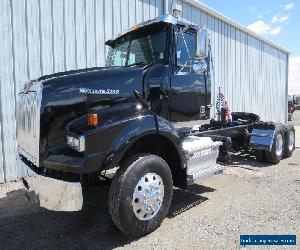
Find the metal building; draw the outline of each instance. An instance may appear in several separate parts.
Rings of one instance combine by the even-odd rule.
[[[107,50],[103,42],[136,23],[153,18],[167,11],[171,11],[174,0],[0,0],[0,7],[0,115],[0,182],[10,181],[28,175],[27,168],[23,167],[17,157],[16,144],[16,124],[15,120],[16,106],[16,97],[22,85],[30,79],[38,78],[39,76],[67,70],[98,66],[103,66]],[[257,113],[261,116],[263,120],[287,121],[287,82],[288,52],[274,44],[258,36],[222,15],[195,0],[176,1],[183,7],[183,18],[193,22],[205,25],[209,28],[214,53],[215,75],[215,95],[219,86],[227,98],[232,111],[245,111]]]

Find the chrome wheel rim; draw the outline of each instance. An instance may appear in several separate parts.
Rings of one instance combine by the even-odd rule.
[[[163,182],[160,176],[155,173],[148,173],[141,178],[137,184],[134,191],[132,199],[132,206],[135,216],[140,220],[149,220],[155,216],[161,207],[163,201],[164,195],[164,187]]]
[[[290,131],[289,136],[289,140],[288,147],[291,152],[294,148],[295,138],[294,132],[292,131]]]
[[[282,154],[283,148],[283,138],[282,134],[278,134],[276,140],[276,155],[279,156]]]

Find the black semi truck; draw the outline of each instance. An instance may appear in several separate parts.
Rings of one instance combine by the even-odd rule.
[[[213,70],[212,53],[207,30],[203,27],[181,20],[171,15],[164,15],[138,25],[106,43],[110,48],[106,62],[106,67],[77,70],[47,75],[27,83],[19,94],[17,124],[18,153],[23,162],[35,172],[34,176],[23,180],[30,197],[38,201],[40,205],[49,209],[61,211],[74,211],[82,209],[82,186],[88,183],[110,183],[109,200],[109,212],[114,223],[124,233],[133,236],[143,236],[155,230],[167,215],[171,204],[174,186],[184,189],[197,180],[219,173],[223,168],[220,162],[230,163],[230,154],[233,150],[250,149],[254,151],[258,159],[276,165],[282,158],[291,156],[295,146],[295,131],[292,125],[260,121],[257,114],[237,112],[231,113],[231,119],[226,118],[226,108],[219,104],[216,118],[203,125],[177,127],[178,122],[187,122],[213,117],[210,113],[211,104],[211,91]]]

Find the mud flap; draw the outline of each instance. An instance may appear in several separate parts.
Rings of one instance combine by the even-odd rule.
[[[56,211],[78,211],[82,209],[83,204],[83,200],[82,187],[80,182],[67,182],[38,175],[33,177],[23,178],[23,184],[27,191],[26,194],[27,198],[32,202],[41,206],[49,210]]]
[[[266,150],[271,151],[271,147],[272,148],[275,131],[275,129],[258,129],[254,128],[251,134],[250,145],[251,148],[255,149]]]

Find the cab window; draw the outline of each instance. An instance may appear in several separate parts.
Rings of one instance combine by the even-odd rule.
[[[196,38],[195,34],[185,32],[183,33],[179,33],[177,36],[176,58],[176,63],[178,67],[181,67],[185,65],[188,67],[191,65],[190,59],[195,57],[196,48],[195,44],[196,42]]]

